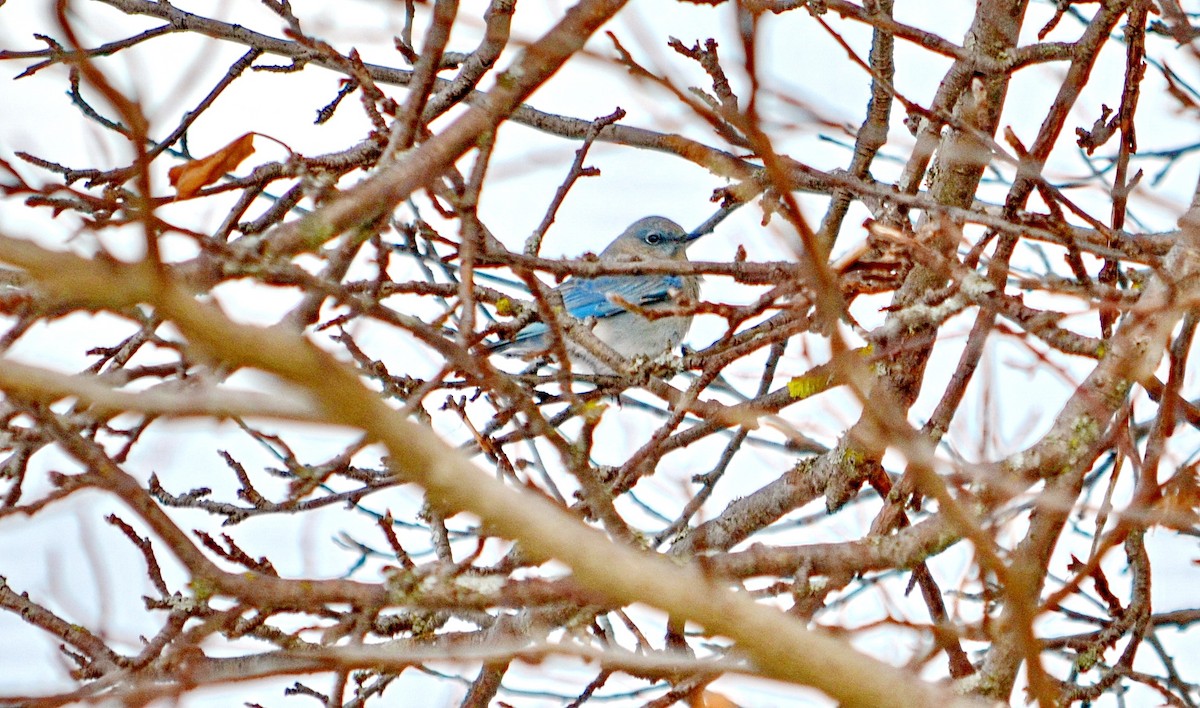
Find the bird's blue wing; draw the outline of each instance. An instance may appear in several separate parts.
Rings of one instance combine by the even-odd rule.
[[[683,277],[676,275],[659,275],[655,276],[602,276],[594,278],[573,278],[566,281],[556,290],[561,294],[566,311],[577,319],[602,318],[626,312],[625,308],[609,299],[610,294],[634,305],[643,306],[667,300],[672,290],[680,290],[683,286]]]
[[[656,275],[652,276],[601,276],[593,278],[570,278],[555,289],[560,293],[566,311],[577,319],[604,318],[627,312],[625,308],[609,299],[609,294],[614,295],[634,305],[643,306],[667,300],[672,290],[680,290],[684,284],[683,277],[676,275]],[[531,343],[541,344],[541,339],[548,329],[546,323],[534,322],[522,329],[512,341],[498,344],[493,350],[498,351],[512,347],[527,347]]]

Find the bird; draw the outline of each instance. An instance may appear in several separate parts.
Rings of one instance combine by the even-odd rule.
[[[699,293],[699,276],[658,273],[641,275],[604,275],[593,277],[570,277],[554,289],[561,297],[566,313],[589,326],[596,337],[625,358],[654,357],[667,353],[681,344],[691,325],[692,315],[669,316],[651,319],[629,309],[625,303],[647,310],[673,307],[677,296],[695,302]],[[686,248],[706,232],[688,233],[676,222],[661,216],[648,216],[632,223],[599,254],[600,262],[661,261],[666,260],[687,261]],[[546,323],[534,322],[523,328],[510,340],[491,344],[491,352],[526,357],[545,354],[550,344]],[[571,357],[598,372],[606,372],[611,369],[568,338],[564,338]]]

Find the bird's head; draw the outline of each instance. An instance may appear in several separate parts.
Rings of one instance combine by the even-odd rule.
[[[600,254],[601,259],[616,260],[639,260],[686,259],[686,248],[699,236],[690,234],[672,220],[659,216],[649,216],[634,222]]]

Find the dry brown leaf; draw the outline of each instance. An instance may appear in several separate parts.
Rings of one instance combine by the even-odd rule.
[[[206,157],[173,167],[168,172],[170,184],[175,187],[178,199],[187,199],[197,194],[202,187],[215,183],[222,175],[237,168],[238,165],[254,152],[252,133],[247,133],[227,145],[220,150]]]
[[[1177,471],[1163,486],[1160,507],[1164,512],[1164,525],[1181,531],[1190,531],[1200,524],[1200,514],[1196,513],[1200,506],[1200,483],[1197,466],[1194,464]]]

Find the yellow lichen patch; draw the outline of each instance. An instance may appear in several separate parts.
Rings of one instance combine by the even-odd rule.
[[[787,388],[790,396],[795,399],[803,399],[824,391],[829,385],[829,377],[812,375],[806,375],[791,379],[787,384]]]

